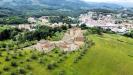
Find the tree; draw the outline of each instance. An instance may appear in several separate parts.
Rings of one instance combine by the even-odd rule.
[[[132,30],[129,32],[124,34],[124,36],[125,36],[133,38],[133,30]]]
[[[25,18],[24,18],[17,16],[11,16],[9,17],[4,18],[1,20],[3,20],[2,24],[19,24],[28,23],[27,19]]]
[[[87,29],[88,28],[86,24],[81,24],[80,28],[81,26],[81,29]]]

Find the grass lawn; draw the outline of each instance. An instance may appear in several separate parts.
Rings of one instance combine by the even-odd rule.
[[[74,52],[65,54],[63,54],[60,52],[55,53],[54,51],[50,53],[43,55],[39,54],[41,53],[27,50],[21,51],[21,50],[16,53],[22,52],[21,53],[24,55],[22,56],[17,55],[17,59],[12,59],[9,61],[5,61],[5,56],[6,58],[7,54],[5,51],[2,51],[2,55],[4,56],[0,56],[0,63],[1,61],[0,68],[0,72],[2,72],[1,75],[11,75],[11,72],[17,72],[18,68],[24,68],[26,69],[26,73],[26,74],[23,75],[133,75],[133,39],[125,37],[119,35],[111,34],[104,34],[103,36],[95,35],[89,35],[88,38],[89,39],[93,40],[96,43],[90,48],[89,48],[85,55],[76,63],[74,63],[75,58],[79,56],[81,52],[81,51]],[[47,65],[52,63],[56,63],[56,67],[55,67],[51,70],[49,70],[47,69]],[[27,62],[27,58],[28,60],[32,55],[33,53],[37,55],[37,59],[33,59],[29,62]],[[19,66],[15,67],[10,66],[11,61],[15,60],[18,64],[18,65]],[[10,70],[6,71],[8,72],[3,71],[3,67],[6,66],[10,67]],[[27,69],[26,68],[26,66],[28,64],[33,68],[29,70]],[[44,62],[43,63],[39,63],[39,59],[43,59]],[[22,61],[24,61],[23,63],[19,63]],[[12,55],[8,55],[11,57],[12,57]],[[13,54],[15,53],[13,52],[12,52]]]

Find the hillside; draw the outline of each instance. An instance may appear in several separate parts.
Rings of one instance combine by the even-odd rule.
[[[106,34],[104,37],[100,37],[96,35],[90,36],[90,38],[94,40],[96,44],[95,46],[90,49],[90,53],[88,53],[88,58],[86,57],[88,60],[89,58],[88,67],[88,74],[91,75],[131,75],[133,74],[132,69],[133,71],[133,50],[132,52],[133,48],[133,40],[129,38],[124,37],[117,35],[110,35]],[[86,62],[85,59],[84,62]]]
[[[28,6],[27,9],[28,7],[32,8],[34,7],[30,7],[30,6],[34,6],[35,9],[35,7],[40,6],[48,8],[56,8],[61,9],[59,8],[63,9],[61,8],[68,9],[76,9],[74,10],[81,9],[85,9],[92,8],[90,9],[95,8],[110,8],[115,9],[123,7],[121,6],[116,4],[110,3],[101,3],[89,2],[85,2],[81,0],[25,0],[27,1],[19,0],[2,0],[0,4],[0,6],[5,5],[9,5],[7,6],[2,6],[5,7],[9,7],[18,8],[22,7],[20,8]],[[16,6],[18,7],[15,7]]]
[[[10,61],[6,61],[4,60],[7,55],[5,51],[2,52],[3,56],[1,57],[0,58],[1,62],[0,67],[0,73],[2,73],[2,75],[10,75],[10,73],[15,73],[17,70],[16,66],[17,67],[19,67],[19,71],[25,72],[25,70],[22,69],[24,68],[29,70],[26,70],[26,72],[30,74],[31,75],[43,75],[41,74],[48,75],[133,75],[133,46],[133,39],[125,37],[119,35],[111,34],[104,34],[103,36],[95,35],[89,35],[88,38],[89,39],[94,41],[95,43],[96,44],[89,48],[87,52],[82,56],[78,62],[74,63],[75,58],[76,58],[80,55],[81,51],[74,52],[66,54],[61,55],[60,52],[59,52],[55,50],[53,52],[46,54],[43,55],[39,54],[39,57],[34,56],[31,55],[35,54],[35,55],[39,53],[35,51],[26,51],[28,50],[21,51],[21,50],[16,52],[20,54],[21,55],[17,55],[13,60],[15,60],[17,64],[17,66],[13,65],[12,69],[5,70],[8,72],[3,72],[2,70],[5,66],[10,68],[10,62],[12,62],[12,60]],[[54,67],[49,66],[47,70],[47,65],[50,63],[56,63],[57,61],[57,64],[54,64]],[[30,67],[26,68],[29,63]],[[32,56],[32,59],[31,61],[29,58]],[[46,60],[44,61],[39,61],[41,60]],[[10,57],[13,55],[9,55]]]
[[[15,15],[10,13],[15,13],[15,14],[18,13],[22,15],[31,16],[42,15],[40,16],[44,15],[42,16],[47,15],[63,15],[76,16],[78,15],[85,10],[92,9],[100,8],[101,9],[108,9],[115,10],[122,9],[123,7],[119,5],[111,3],[99,3],[87,2],[89,3],[79,0],[25,0],[27,1],[19,0],[4,0],[0,1],[0,8],[4,8],[0,10],[4,10],[6,11],[4,12],[3,12],[0,11],[0,15],[2,13],[3,16],[7,15],[6,14],[8,15],[7,11],[9,12],[9,14],[13,15]],[[7,9],[13,9],[11,10],[7,10]],[[6,8],[6,10],[4,9]]]

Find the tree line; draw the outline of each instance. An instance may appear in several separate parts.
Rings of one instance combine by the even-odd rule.
[[[0,24],[23,24],[28,23],[27,18],[18,16],[9,16],[11,17],[6,17],[0,18]]]
[[[35,30],[34,31],[22,30],[12,27],[8,26],[2,26],[4,27],[0,27],[0,29],[4,29],[0,31],[0,38],[1,42],[3,40],[11,39],[15,41],[22,41],[20,42],[24,41],[23,42],[27,40],[30,41],[34,40],[47,39],[47,37],[52,37],[52,36],[57,34],[57,31],[59,33],[64,31],[67,30],[67,26],[65,26],[53,28],[46,26],[37,26]]]

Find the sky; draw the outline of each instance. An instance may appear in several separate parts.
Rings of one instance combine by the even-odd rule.
[[[132,2],[133,4],[133,0],[84,0],[82,1],[94,2],[123,2],[127,3]]]
[[[131,3],[129,2],[133,3],[133,0],[82,0],[82,1],[95,2],[115,2],[113,3],[118,2],[120,2]],[[3,0],[4,1],[13,1],[11,0]],[[1,0],[0,1],[3,1]]]

